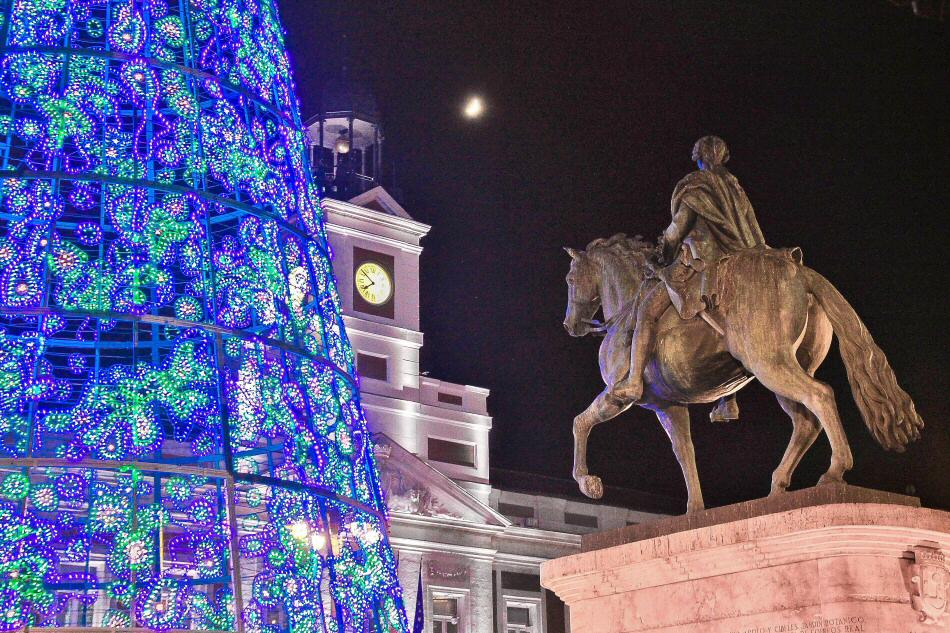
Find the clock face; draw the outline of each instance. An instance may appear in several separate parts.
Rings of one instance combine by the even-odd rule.
[[[382,305],[390,299],[393,289],[392,281],[387,271],[379,264],[372,262],[366,262],[359,265],[355,273],[355,282],[358,293],[365,301],[372,305]]]

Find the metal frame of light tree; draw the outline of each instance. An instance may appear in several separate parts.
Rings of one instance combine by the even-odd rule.
[[[272,0],[0,0],[0,405],[0,631],[31,627],[240,630],[253,633],[407,629],[372,453],[355,383],[352,351],[345,336],[316,190],[311,180],[283,35]]]

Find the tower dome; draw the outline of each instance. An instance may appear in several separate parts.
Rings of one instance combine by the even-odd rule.
[[[308,122],[311,162],[314,166],[323,193],[332,198],[348,200],[380,184],[381,178],[383,136],[376,100],[367,83],[358,79],[344,66],[339,74],[327,82],[322,93],[320,112]]]
[[[352,113],[370,121],[378,122],[379,114],[375,97],[372,91],[366,82],[353,78],[347,68],[344,68],[340,76],[328,80],[321,94],[321,113]]]

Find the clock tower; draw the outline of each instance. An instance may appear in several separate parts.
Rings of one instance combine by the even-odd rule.
[[[346,328],[356,354],[363,403],[372,432],[380,432],[451,478],[478,499],[488,502],[488,435],[492,422],[487,412],[487,389],[442,381],[420,374],[419,357],[424,335],[420,330],[419,271],[422,239],[431,227],[412,219],[402,206],[380,185],[345,201],[328,197],[323,200],[328,238],[334,259]]]
[[[332,81],[323,95],[322,112],[308,122],[311,151],[321,182],[328,240],[333,254],[347,333],[356,352],[362,399],[372,433],[382,433],[448,477],[483,504],[489,501],[488,434],[492,423],[487,411],[488,389],[451,383],[421,375],[419,361],[421,347],[419,279],[421,242],[431,227],[415,220],[380,183],[382,132],[373,96],[357,83]]]

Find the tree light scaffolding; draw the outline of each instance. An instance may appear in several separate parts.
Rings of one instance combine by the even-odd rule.
[[[344,328],[315,186],[311,181],[292,77],[273,0],[0,0],[0,521],[0,631],[47,627],[278,632],[404,631],[407,627],[373,459]]]

